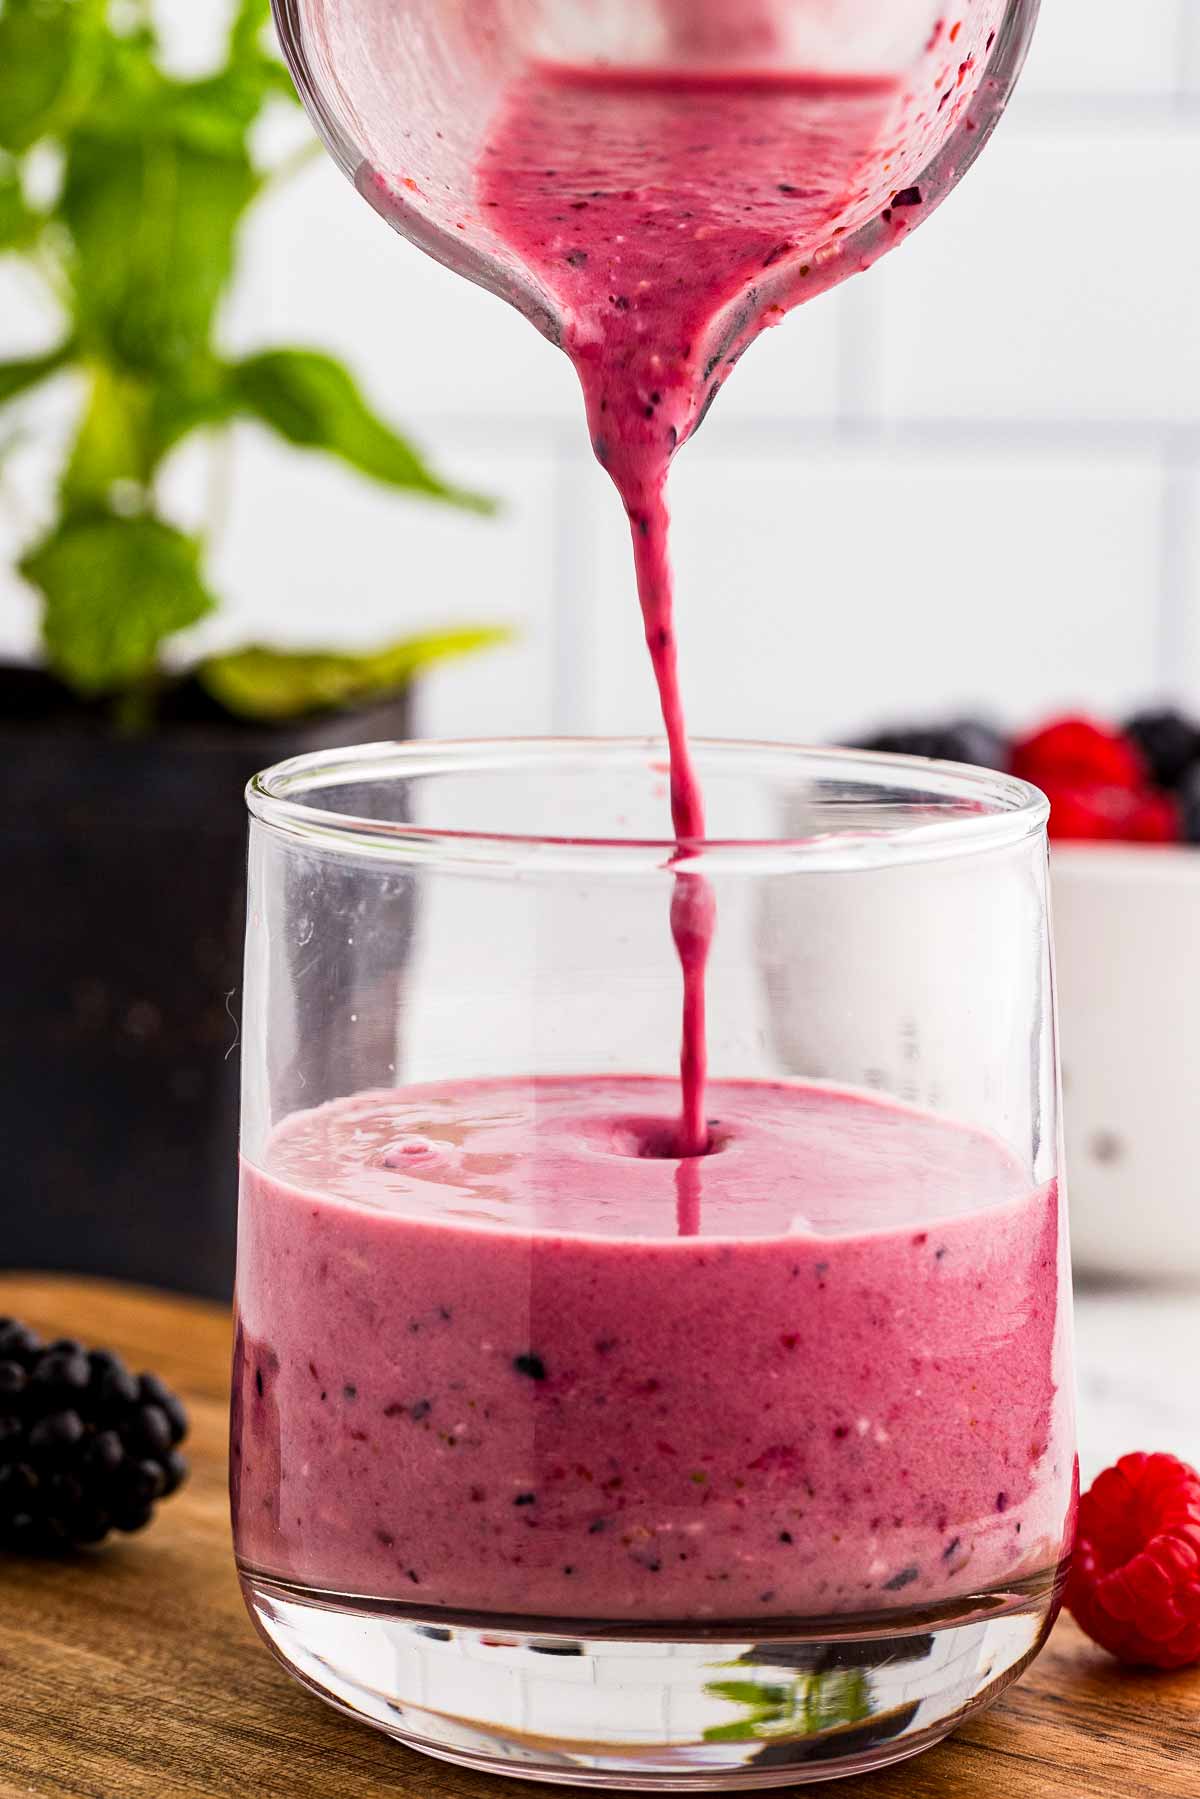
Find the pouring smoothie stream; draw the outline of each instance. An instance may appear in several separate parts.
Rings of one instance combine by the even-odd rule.
[[[787,6],[771,0],[733,8],[724,0],[664,0],[659,11],[669,65],[607,66],[544,60],[525,70],[503,91],[474,169],[473,203],[465,219],[446,210],[435,168],[410,144],[415,174],[383,168],[360,172],[359,183],[376,208],[407,230],[415,207],[428,206],[449,231],[489,242],[532,283],[581,382],[593,450],[614,481],[630,521],[639,601],[668,744],[672,825],[681,847],[704,839],[704,804],[689,753],[679,677],[666,489],[669,467],[758,333],[890,248],[918,222],[928,197],[904,176],[970,109],[1003,12],[1002,0],[969,0],[931,24],[915,65],[903,72],[788,69]],[[680,873],[670,919],[683,985],[678,1156],[703,1155],[709,1141],[705,1111],[705,973],[715,921],[711,893],[701,877]],[[387,54],[380,15],[368,8],[355,56]],[[877,227],[873,242],[845,250],[845,240],[870,221]],[[825,0],[826,42],[838,42],[837,6]]]

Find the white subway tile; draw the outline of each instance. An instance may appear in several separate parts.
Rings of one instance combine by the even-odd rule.
[[[421,414],[484,414],[496,418],[501,438],[513,419],[551,414],[583,418],[578,388],[568,361],[509,305],[438,265],[393,232],[324,155],[320,161],[261,203],[246,234],[240,278],[228,320],[228,336],[238,349],[288,341],[315,344],[347,359],[381,405],[402,421]]]
[[[760,418],[810,420],[832,418],[839,400],[841,321],[846,303],[841,287],[790,314],[778,327],[766,330],[739,363],[718,397],[711,418],[754,420]]]
[[[0,412],[0,657],[27,658],[36,651],[39,625],[39,599],[16,571],[19,559],[54,519],[56,487],[68,453],[82,398],[81,384],[68,374],[25,396]],[[0,359],[6,358],[8,345],[0,345]],[[0,317],[3,313],[3,293],[0,289]]]
[[[653,1687],[635,1686],[622,1688],[567,1686],[543,1680],[527,1683],[525,1726],[528,1731],[580,1742],[598,1738],[625,1743],[661,1742],[665,1734],[665,1701],[663,1692]]]
[[[1065,128],[1022,134],[1005,125],[961,188],[900,252],[887,258],[874,273],[883,369],[882,405],[889,416],[1182,421],[1200,415],[1200,334],[1195,327],[1200,278],[1200,236],[1190,228],[1200,167],[1200,128],[1165,122],[1142,129]]]
[[[1117,711],[1146,692],[1156,677],[1163,479],[1155,461],[923,448],[902,437],[875,448],[835,447],[787,456],[775,449],[723,454],[715,437],[680,460],[675,497],[675,544],[683,682],[690,723],[696,733],[799,740],[843,737],[883,723],[969,707],[1024,722],[1067,704]],[[657,708],[642,641],[625,528],[617,506],[597,494],[588,538],[594,570],[593,729],[637,732],[657,728]]]
[[[1170,95],[1180,83],[1184,12],[1196,0],[1140,0],[1134,15],[1123,0],[1049,0],[1042,6],[1022,84],[1022,92],[1031,97],[1111,97]]]
[[[426,734],[442,736],[548,731],[553,707],[551,584],[553,458],[547,451],[489,452],[440,441],[436,464],[457,481],[497,496],[504,508],[497,518],[484,518],[389,491],[325,459],[281,448],[250,426],[236,431],[228,511],[209,566],[209,578],[224,602],[220,618],[205,636],[224,645],[257,638],[294,645],[366,646],[453,625],[503,623],[516,633],[512,644],[439,667],[421,680],[417,724]],[[195,494],[202,450],[189,453],[192,466],[173,471],[173,508],[186,513]]]
[[[1167,645],[1177,653],[1173,667],[1163,669],[1165,693],[1173,700],[1200,716],[1200,460],[1187,469],[1176,471],[1178,509],[1174,518],[1169,602],[1172,615],[1168,621],[1165,636]]]

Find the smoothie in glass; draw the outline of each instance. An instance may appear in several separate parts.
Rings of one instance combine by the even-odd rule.
[[[260,1572],[312,1589],[471,1612],[604,1619],[806,1618],[927,1608],[1052,1572],[1061,1557],[1073,1475],[1070,1405],[1062,1375],[1059,1215],[1056,1183],[1034,1190],[996,1140],[890,1103],[823,1087],[714,1081],[709,1088],[711,1153],[698,1161],[695,1231],[679,1235],[672,1160],[654,1152],[672,1125],[672,1083],[635,1077],[456,1083],[369,1094],[292,1115],[243,1174],[234,1446],[235,1518],[242,1558]]]

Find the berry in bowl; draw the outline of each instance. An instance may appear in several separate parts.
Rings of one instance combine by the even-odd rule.
[[[1080,1272],[1177,1282],[1200,1279],[1200,1207],[1196,1202],[1194,1171],[1200,1162],[1200,930],[1200,722],[1173,710],[1142,710],[1120,728],[1075,715],[1011,738],[975,720],[882,731],[860,747],[977,763],[1006,770],[1040,787],[1051,801],[1052,882],[1062,1046],[1065,1132],[1075,1263]]]

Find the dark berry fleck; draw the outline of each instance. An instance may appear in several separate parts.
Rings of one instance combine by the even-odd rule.
[[[901,1570],[884,1584],[884,1591],[897,1591],[906,1587],[919,1578],[919,1570],[917,1566],[911,1565]]]
[[[1006,1492],[1002,1491],[997,1494],[995,1505],[996,1512],[1002,1514],[1007,1511],[1009,1503],[1009,1499]]]
[[[779,1533],[779,1542],[786,1545],[791,1545],[794,1541],[793,1535],[790,1531],[784,1530]]]
[[[911,186],[899,191],[894,197],[892,203],[893,207],[909,208],[918,206],[922,204],[922,192],[918,186]]]
[[[946,1547],[942,1552],[943,1560],[949,1560],[957,1551],[961,1545],[961,1538],[956,1536]]]
[[[514,1505],[520,1507],[532,1505],[536,1503],[536,1494],[531,1492],[525,1492],[515,1496],[513,1501]]]
[[[516,1372],[532,1380],[539,1382],[544,1381],[547,1377],[546,1367],[540,1356],[532,1353],[525,1353],[514,1357],[513,1366]]]
[[[343,1387],[343,1398],[348,1402],[352,1402],[357,1399],[358,1393],[357,1387],[351,1383],[346,1383]]]

